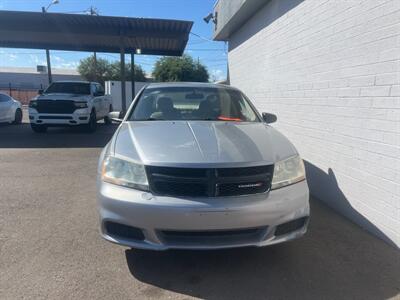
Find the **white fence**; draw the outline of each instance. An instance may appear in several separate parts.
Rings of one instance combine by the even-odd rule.
[[[111,95],[113,103],[112,103],[114,111],[118,111],[122,110],[121,84],[121,82],[119,81],[106,81],[105,84],[105,93]],[[126,85],[126,107],[128,108],[133,99],[132,95],[131,86],[131,82],[127,80]],[[147,83],[145,82],[135,82],[135,96]]]

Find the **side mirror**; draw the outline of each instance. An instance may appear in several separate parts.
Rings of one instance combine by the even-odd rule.
[[[269,124],[272,123],[276,122],[277,120],[277,116],[274,114],[263,112],[262,115],[264,121]]]
[[[42,95],[44,91],[43,89],[39,89],[38,92],[39,95]]]
[[[117,123],[121,123],[123,121],[121,112],[119,111],[112,111],[114,112],[109,112],[108,114],[108,118],[113,121]]]

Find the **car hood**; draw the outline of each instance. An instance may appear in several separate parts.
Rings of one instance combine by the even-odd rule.
[[[87,99],[91,96],[89,95],[84,95],[65,93],[49,93],[51,94],[46,94],[40,95],[36,97],[36,100],[68,100],[79,101]]]
[[[122,123],[113,141],[114,154],[119,157],[149,165],[170,166],[233,166],[252,166],[266,164],[270,164],[296,154],[296,149],[285,137],[272,127],[264,123],[196,121],[137,121]]]
[[[20,101],[16,100],[17,99],[12,99],[14,105],[18,106],[16,107],[21,107],[22,106]]]

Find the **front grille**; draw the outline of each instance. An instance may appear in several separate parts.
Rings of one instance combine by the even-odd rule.
[[[72,117],[70,116],[40,116],[39,119],[72,119]]]
[[[38,100],[37,103],[36,109],[39,113],[60,114],[70,114],[74,112],[76,108],[74,104],[74,101],[68,100]]]
[[[157,195],[191,197],[210,197],[233,196],[264,193],[270,189],[273,171],[273,164],[264,166],[237,168],[212,168],[208,169],[200,168],[181,168],[150,166],[146,166],[147,175],[149,180],[150,190]]]

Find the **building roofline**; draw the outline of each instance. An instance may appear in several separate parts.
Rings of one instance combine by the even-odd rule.
[[[213,40],[222,41],[227,41],[232,33],[238,30],[243,24],[247,22],[249,18],[255,14],[259,9],[269,3],[270,0],[219,0],[215,3],[214,10],[214,15],[217,15],[217,23],[215,27]]]

